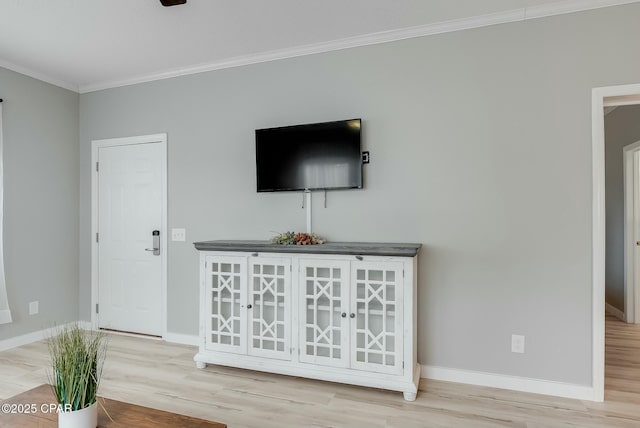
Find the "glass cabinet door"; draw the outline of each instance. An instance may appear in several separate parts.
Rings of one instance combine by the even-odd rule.
[[[291,269],[291,259],[258,257],[249,259],[249,304],[248,308],[249,326],[249,355],[283,359],[291,359],[290,331],[292,322],[290,313],[291,301],[290,295]]]
[[[402,264],[390,262],[373,262],[361,261],[352,263],[351,309],[355,316],[355,323],[351,325],[351,367],[363,370],[385,373],[398,374],[402,373],[403,337],[403,316],[402,312],[403,286],[403,277]]]
[[[207,349],[221,351],[239,353],[246,353],[246,328],[245,287],[244,283],[246,276],[246,257],[235,257],[207,256],[205,263],[205,282],[206,304],[205,345]]]
[[[299,342],[300,353],[299,358],[301,362],[341,367],[347,367],[349,362],[348,353],[348,331],[349,323],[348,304],[349,294],[348,287],[349,263],[340,261],[303,259],[300,263],[299,277],[300,309],[299,315],[300,319]]]

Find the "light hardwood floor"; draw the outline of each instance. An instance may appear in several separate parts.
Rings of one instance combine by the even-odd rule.
[[[417,400],[411,403],[404,401],[400,393],[213,366],[203,370],[196,369],[192,359],[196,348],[122,336],[112,336],[100,395],[119,400],[226,423],[232,428],[343,427],[474,427],[640,427],[640,326],[628,325],[607,315],[606,362],[606,396],[604,404],[436,381],[423,380]],[[47,349],[45,343],[40,342],[0,353],[0,399],[4,399],[46,382]]]

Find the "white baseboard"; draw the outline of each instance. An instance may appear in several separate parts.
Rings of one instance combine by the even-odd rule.
[[[583,400],[596,401],[594,390],[591,386],[573,384],[544,380],[489,373],[422,365],[421,370],[422,378],[497,388]],[[53,327],[0,341],[0,352],[39,341],[51,336],[59,327]],[[195,346],[199,345],[199,337],[195,335],[190,335],[174,333],[167,333],[164,337],[165,342]],[[79,321],[78,325],[85,329],[91,329],[91,322]]]
[[[184,334],[172,333],[167,332],[164,337],[164,339],[166,342],[186,345],[197,346],[199,345],[199,337],[196,335],[188,335]]]
[[[48,338],[55,334],[57,331],[66,326],[77,325],[81,328],[87,330],[91,330],[91,322],[79,321],[77,322],[73,322],[40,330],[0,341],[0,352],[12,349],[21,346],[37,342]]]
[[[54,334],[56,330],[64,326],[57,326],[29,333],[0,341],[0,352],[39,341],[47,338]],[[163,338],[166,342],[194,346],[199,346],[199,337],[196,335],[190,335],[174,333],[167,333]],[[78,322],[68,324],[76,324],[81,328],[87,330],[92,330],[92,323],[88,321],[76,321]],[[142,337],[138,335],[130,335],[134,337]],[[126,333],[116,333],[126,335]]]
[[[18,336],[0,341],[0,351],[4,351],[15,348],[21,346],[29,344],[42,340],[47,337],[47,333],[51,333],[51,329],[46,329]]]
[[[53,327],[29,333],[0,341],[0,351],[3,351],[15,348],[21,346],[33,343],[47,338],[54,334],[56,330],[61,327]]]
[[[89,321],[78,321],[77,324],[81,329],[88,330],[93,330],[92,323]]]
[[[605,311],[610,314],[623,321],[625,321],[625,316],[624,312],[615,307],[608,303],[605,303]]]
[[[589,386],[513,376],[448,368],[422,365],[422,377],[428,379],[461,383],[532,393],[548,395],[590,401],[597,401],[593,387]]]

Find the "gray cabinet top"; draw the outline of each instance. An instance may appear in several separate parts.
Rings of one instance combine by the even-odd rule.
[[[332,254],[363,255],[388,256],[411,257],[415,256],[421,248],[422,244],[410,243],[376,243],[368,242],[364,243],[356,242],[333,242],[316,245],[286,245],[274,244],[269,241],[229,240],[219,240],[215,241],[203,241],[194,243],[195,248],[201,251],[231,251],[254,252],[293,253]]]

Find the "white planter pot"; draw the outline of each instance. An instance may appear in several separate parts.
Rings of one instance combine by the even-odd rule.
[[[69,412],[60,412],[58,415],[58,428],[97,428],[97,417],[98,411],[97,402],[96,402],[90,406],[83,409]]]

